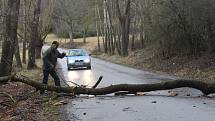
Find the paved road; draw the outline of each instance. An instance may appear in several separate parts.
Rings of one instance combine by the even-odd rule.
[[[145,96],[115,96],[111,95],[99,96],[96,97],[92,96],[82,95],[76,98],[69,101],[69,104],[64,106],[64,111],[67,115],[67,119],[78,121],[144,121],[215,121],[215,96],[212,95],[211,98],[203,97],[201,92],[197,90],[193,89],[186,88],[174,89],[179,95],[175,97],[168,97],[168,91],[159,91],[147,93]],[[94,85],[99,76],[103,74],[104,78],[99,86],[101,87],[108,86],[112,84],[128,83],[129,84],[155,83],[175,78],[167,75],[161,75],[139,70],[130,68],[123,66],[111,63],[101,60],[93,58],[92,61],[92,70],[79,70],[67,71],[66,59],[59,59],[59,64],[58,68],[61,69],[62,75],[60,76],[64,76],[66,80],[73,81],[79,84],[90,86]],[[67,84],[72,86],[71,82],[66,82]],[[192,96],[185,96],[189,94]]]

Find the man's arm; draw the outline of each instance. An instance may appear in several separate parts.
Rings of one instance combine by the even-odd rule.
[[[66,55],[66,53],[61,53],[57,50],[56,49],[57,53],[57,57],[60,58],[64,58]]]

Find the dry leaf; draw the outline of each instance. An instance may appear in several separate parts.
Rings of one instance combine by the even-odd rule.
[[[174,97],[178,95],[178,93],[174,92],[170,92],[169,95],[170,97]]]
[[[142,96],[147,95],[143,92],[137,92],[136,95],[138,96]]]
[[[53,104],[55,106],[69,104],[64,100],[57,102]]]

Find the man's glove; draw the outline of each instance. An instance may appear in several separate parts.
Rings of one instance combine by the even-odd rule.
[[[63,51],[62,56],[65,57],[66,55],[65,51],[64,53]]]

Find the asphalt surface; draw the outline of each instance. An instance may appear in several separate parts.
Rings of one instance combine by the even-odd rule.
[[[209,97],[204,97],[200,91],[194,89],[186,88],[172,90],[179,95],[174,97],[170,97],[168,91],[160,91],[150,92],[143,96],[127,95],[129,96],[114,96],[113,94],[109,95],[100,96],[96,96],[81,95],[74,99],[70,99],[68,104],[63,107],[63,112],[67,115],[65,120],[78,121],[144,121],[215,121],[215,98],[214,94]],[[114,84],[136,84],[157,83],[163,81],[170,80],[176,78],[166,75],[162,75],[148,72],[127,67],[120,65],[115,64],[94,58],[92,58],[92,70],[81,69],[83,70],[75,70],[67,71],[66,58],[58,60],[58,71],[61,77],[68,81],[62,81],[64,84],[64,86],[75,86],[69,81],[72,81],[80,85],[84,85],[90,87],[95,84],[100,75],[104,77],[102,81],[99,86],[100,87],[108,86]],[[66,51],[65,49],[60,51]]]

